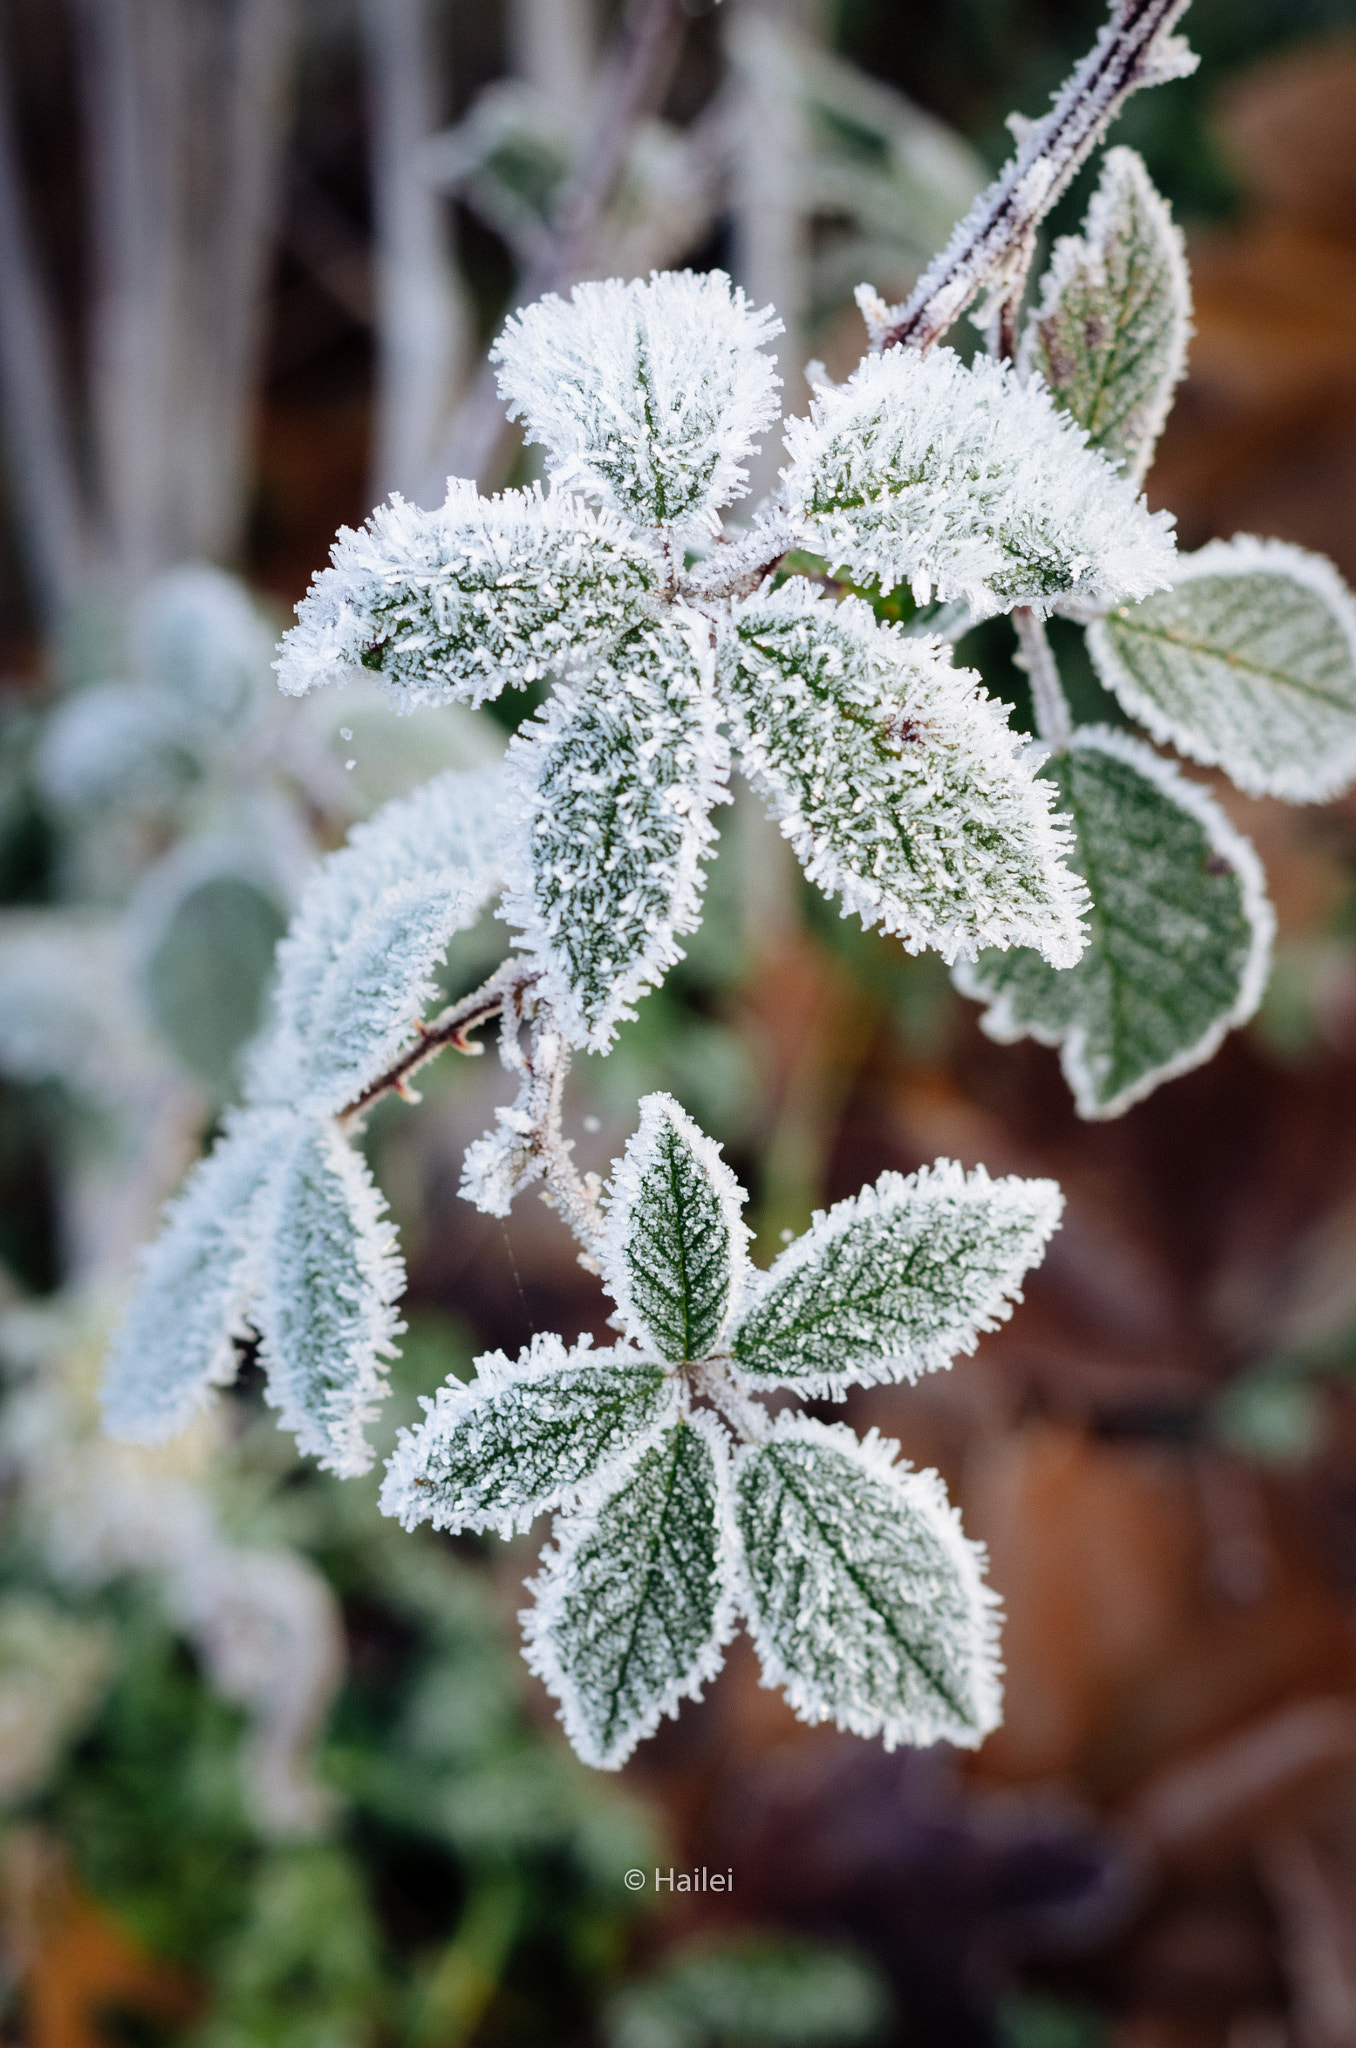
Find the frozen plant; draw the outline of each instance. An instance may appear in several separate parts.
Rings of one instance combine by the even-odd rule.
[[[536,1183],[612,1293],[622,1343],[605,1353],[550,1337],[447,1388],[392,1461],[383,1499],[407,1524],[512,1529],[553,1508],[563,1515],[528,1622],[529,1651],[582,1754],[611,1766],[714,1671],[738,1612],[797,1711],[892,1740],[979,1740],[998,1715],[991,1605],[937,1478],[900,1469],[892,1448],[759,1403],[765,1389],[816,1399],[945,1365],[1004,1313],[1058,1218],[1057,1189],[937,1168],[841,1203],[762,1276],[748,1267],[738,1193],[715,1148],[667,1097],[651,1097],[609,1189],[574,1169],[560,1114],[571,1050],[604,1050],[698,922],[713,817],[736,761],[821,889],[913,951],[933,947],[989,1006],[989,1029],[1059,1042],[1083,1112],[1107,1116],[1205,1056],[1260,995],[1272,929],[1257,860],[1210,795],[1128,733],[1073,729],[1042,622],[1056,611],[1087,621],[1103,676],[1154,732],[1258,789],[1315,796],[1356,767],[1356,630],[1334,574],[1291,550],[1239,542],[1184,563],[1139,488],[1183,363],[1190,319],[1181,242],[1138,157],[1112,151],[1082,236],[1060,243],[1023,339],[1019,315],[1036,227],[1130,93],[1194,62],[1171,31],[1185,0],[1120,0],[1096,46],[902,307],[861,294],[874,352],[788,429],[781,491],[738,532],[721,523],[778,411],[774,319],[717,273],[583,284],[514,315],[492,352],[504,401],[545,455],[546,485],[486,498],[458,479],[432,512],[393,498],[358,532],[342,531],[276,664],[286,693],[377,677],[397,707],[479,705],[509,687],[548,685],[499,766],[441,776],[375,815],[313,873],[279,953],[272,1023],[251,1055],[245,1101],[171,1209],[108,1361],[104,1408],[114,1431],[154,1442],[180,1429],[253,1338],[272,1399],[304,1449],[344,1475],[371,1463],[365,1427],[383,1393],[403,1277],[394,1234],[356,1141],[371,1106],[494,1018],[518,1095],[466,1154],[462,1195],[497,1216]],[[950,649],[969,622],[1010,613],[1028,669],[1043,747],[1026,741]],[[495,899],[518,944],[475,994],[427,1016],[447,942]],[[992,352],[969,368],[938,339],[980,295]],[[913,593],[908,626],[881,617],[901,585]]]

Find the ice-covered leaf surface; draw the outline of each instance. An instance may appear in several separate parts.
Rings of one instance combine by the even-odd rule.
[[[734,1493],[741,1558],[739,1592],[768,1683],[779,1685],[802,1720],[829,1721],[860,1736],[882,1736],[886,1747],[943,1740],[974,1748],[998,1722],[1000,1711],[994,1604],[982,1580],[982,1553],[965,1539],[937,1474],[911,1472],[893,1463],[899,1446],[799,1417],[781,1422],[771,1440],[739,1453]]]
[[[1089,630],[1089,647],[1102,679],[1129,712],[1155,735],[1199,762],[1220,766],[1247,792],[1307,803],[1332,797],[1356,778],[1356,602],[1328,560],[1279,541],[1236,536],[1179,559],[1172,589],[1112,613]]]
[[[602,1274],[633,1340],[672,1361],[699,1360],[717,1349],[747,1267],[747,1230],[740,1213],[745,1197],[716,1146],[667,1094],[651,1094],[640,1103],[640,1124],[613,1179]]]
[[[715,837],[709,809],[724,793],[728,759],[704,649],[675,623],[637,633],[584,683],[559,686],[542,712],[516,735],[509,753],[509,789],[517,805],[503,914],[525,934],[525,950],[542,963],[541,987],[574,1042],[604,1049],[636,998],[682,956],[676,939],[696,927],[703,879],[700,861]]]
[[[962,598],[979,618],[1022,604],[1044,612],[1065,595],[1105,606],[1142,597],[1170,582],[1174,555],[1170,517],[1153,514],[1037,383],[1023,386],[1012,368],[983,357],[968,369],[951,350],[898,348],[867,358],[844,386],[820,388],[808,419],[792,419],[787,429],[789,510],[807,545],[860,580],[889,589],[908,579],[918,600]]]
[[[1066,868],[1067,832],[1052,818],[1052,790],[1036,775],[1026,741],[1008,727],[1006,709],[985,697],[974,672],[953,669],[947,648],[879,624],[862,599],[827,602],[803,579],[793,578],[774,594],[757,596],[741,609],[723,648],[721,678],[743,767],[776,815],[812,880],[864,921],[900,937],[910,952],[933,946],[949,961],[988,945],[1028,944],[1062,965],[1081,950],[1082,889]]]
[[[159,1236],[144,1252],[135,1288],[107,1354],[102,1391],[104,1421],[112,1434],[142,1442],[161,1442],[184,1428],[206,1399],[208,1388],[234,1378],[238,1361],[233,1339],[245,1335],[259,1281],[266,1219],[261,1206],[262,1185],[297,1126],[287,1111],[255,1111],[232,1114],[213,1152],[197,1164],[169,1208]]]
[[[578,284],[567,302],[550,295],[512,317],[491,352],[511,417],[523,419],[528,439],[545,445],[556,488],[584,492],[642,525],[699,533],[712,529],[717,511],[747,488],[746,462],[757,436],[778,417],[778,378],[763,345],[783,330],[771,311],[754,312],[741,291],[719,270],[702,275],[687,272],[654,274],[649,281]]]
[[[569,1501],[584,1483],[642,1447],[671,1416],[677,1400],[676,1384],[660,1367],[629,1352],[594,1352],[586,1339],[571,1351],[554,1335],[542,1335],[515,1362],[498,1352],[476,1360],[477,1378],[467,1385],[451,1379],[439,1389],[422,1425],[402,1432],[382,1489],[382,1508],[411,1529],[424,1520],[449,1531],[496,1529],[504,1536],[528,1527],[538,1513]]]
[[[619,1485],[603,1484],[558,1526],[557,1546],[544,1554],[542,1573],[533,1585],[537,1603],[523,1615],[529,1663],[560,1703],[560,1719],[581,1758],[601,1768],[618,1768],[639,1742],[719,1669],[730,1626],[723,1531],[724,1451],[720,1433],[710,1416],[695,1415],[668,1428]]]
[[[363,1432],[385,1393],[386,1364],[401,1326],[392,1306],[403,1286],[403,1270],[383,1200],[361,1158],[330,1123],[302,1121],[270,1181],[256,1318],[268,1380],[267,1397],[304,1450],[344,1478],[366,1471],[372,1457]]]
[[[1040,1260],[1063,1209],[1059,1187],[1050,1180],[991,1179],[981,1166],[967,1176],[957,1164],[944,1160],[907,1177],[888,1171],[871,1187],[814,1217],[811,1229],[791,1245],[759,1281],[730,1346],[738,1369],[756,1385],[790,1385],[809,1397],[838,1396],[852,1383],[904,1380],[947,1365],[1010,1314],[1025,1272]]]
[[[362,530],[340,529],[328,566],[315,577],[275,663],[281,688],[290,695],[371,673],[379,676],[400,708],[457,701],[475,704],[584,660],[650,613],[660,565],[645,544],[610,513],[594,511],[567,495],[527,489],[481,500],[471,483],[452,478],[443,507],[428,513],[396,497],[374,512]]]
[[[1274,920],[1257,856],[1207,792],[1127,735],[1087,727],[1046,768],[1075,824],[1077,862],[1092,896],[1087,951],[1075,966],[1057,974],[1029,950],[987,953],[954,973],[962,992],[991,1005],[982,1023],[988,1034],[1006,1043],[1026,1035],[1061,1048],[1062,1065],[1081,1114],[1095,1119],[1117,1115],[1163,1082],[1208,1060],[1229,1029],[1253,1015],[1266,982]]]
[[[1182,237],[1137,152],[1123,147],[1110,150],[1080,235],[1059,239],[1025,335],[1020,360],[1022,374],[1040,373],[1056,403],[1088,431],[1089,443],[1136,481],[1144,477],[1185,365],[1191,326],[1190,286]]]
[[[448,770],[355,828],[347,844],[315,868],[278,956],[277,1025],[253,1061],[252,1088],[263,1099],[308,1100],[329,1111],[343,1107],[410,1042],[435,986],[433,976],[453,933],[470,925],[499,883],[502,771],[497,765],[466,773]]]

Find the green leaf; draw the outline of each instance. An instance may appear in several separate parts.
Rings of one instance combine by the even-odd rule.
[[[760,1281],[730,1347],[741,1374],[760,1386],[788,1385],[811,1397],[840,1397],[850,1384],[906,1380],[947,1365],[1010,1314],[1024,1273],[1040,1260],[1062,1210],[1062,1195],[1052,1180],[991,1179],[982,1166],[968,1176],[953,1162],[941,1160],[906,1178],[890,1171],[858,1195],[815,1215],[811,1229],[785,1251]]]
[[[1265,985],[1275,922],[1259,860],[1208,792],[1128,735],[1087,727],[1046,767],[1078,835],[1076,862],[1087,879],[1093,899],[1088,949],[1076,966],[1055,974],[1033,952],[990,953],[954,971],[961,992],[991,1005],[982,1023],[989,1036],[1008,1043],[1025,1036],[1062,1048],[1062,1064],[1081,1116],[1115,1117],[1166,1080],[1206,1062],[1229,1029],[1253,1015]]]
[[[1158,738],[1205,765],[1220,765],[1241,789],[1303,803],[1335,796],[1356,777],[1356,602],[1328,560],[1278,541],[1236,536],[1181,559],[1172,589],[1106,616],[1088,631],[1089,648],[1102,680],[1128,711]]]
[[[498,1352],[476,1359],[477,1378],[468,1385],[451,1378],[439,1389],[422,1425],[402,1431],[382,1489],[381,1507],[411,1529],[424,1520],[449,1531],[496,1529],[505,1537],[528,1527],[537,1514],[575,1498],[581,1485],[635,1452],[669,1419],[677,1398],[676,1382],[658,1366],[627,1351],[594,1353],[587,1337],[571,1352],[556,1335],[538,1335],[515,1362]]]
[[[286,923],[275,901],[245,876],[224,873],[204,878],[178,898],[146,964],[143,977],[151,1016],[187,1067],[212,1088],[224,1094],[231,1084],[237,1054],[257,1029],[276,947]]]
[[[1123,147],[1110,150],[1080,236],[1060,238],[1027,328],[1019,361],[1023,375],[1039,372],[1054,398],[1088,433],[1089,443],[1136,481],[1144,477],[1185,365],[1191,326],[1190,284],[1182,237],[1136,152]]]
[[[343,1478],[365,1472],[373,1459],[363,1431],[386,1392],[386,1365],[401,1325],[392,1308],[405,1278],[383,1200],[363,1160],[332,1123],[307,1120],[280,1159],[271,1186],[256,1316],[269,1401],[280,1409],[282,1425],[295,1433],[300,1448]]]
[[[735,1514],[740,1547],[739,1591],[768,1684],[780,1685],[799,1717],[812,1723],[828,1720],[863,1737],[882,1736],[886,1747],[943,1740],[974,1748],[1001,1718],[993,1600],[982,1580],[982,1552],[966,1540],[937,1475],[896,1466],[897,1445],[799,1417],[783,1418],[770,1442],[742,1450],[736,1469]]]
[[[1061,965],[1079,957],[1083,892],[1064,864],[1068,832],[1053,816],[1052,791],[1035,772],[1027,743],[1007,725],[1006,709],[985,697],[974,672],[954,669],[945,647],[879,624],[861,599],[828,602],[802,578],[792,578],[773,595],[756,597],[740,610],[722,651],[721,680],[742,765],[777,817],[813,882],[863,920],[899,937],[911,953],[932,946],[949,961],[988,945],[1032,944]]]
[[[697,1413],[666,1431],[620,1486],[604,1484],[557,1528],[558,1546],[544,1554],[542,1572],[532,1586],[537,1604],[523,1615],[527,1661],[558,1701],[564,1730],[583,1760],[599,1768],[618,1769],[635,1746],[719,1670],[732,1625],[722,1533],[726,1461],[722,1433],[710,1414]]]
[[[524,932],[524,948],[542,964],[539,986],[574,1043],[602,1050],[644,989],[657,983],[682,954],[677,939],[699,923],[704,859],[715,839],[709,809],[726,798],[727,756],[705,651],[696,632],[673,624],[636,634],[582,685],[560,685],[539,715],[518,731],[509,749],[508,777],[517,815],[506,859],[505,917]]]
[[[717,1349],[747,1264],[745,1245],[749,1233],[739,1213],[746,1198],[718,1150],[669,1095],[655,1093],[641,1100],[639,1127],[616,1170],[610,1192],[608,1229],[602,1259],[602,1277],[619,1308],[622,1325],[637,1343],[672,1361],[699,1360]]]

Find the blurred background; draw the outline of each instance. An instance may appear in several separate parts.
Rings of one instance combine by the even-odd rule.
[[[376,1515],[374,1483],[328,1481],[297,1460],[262,1404],[250,1361],[213,1414],[162,1453],[101,1440],[94,1397],[102,1343],[160,1203],[212,1131],[265,996],[272,950],[308,864],[362,816],[440,767],[490,758],[524,707],[394,718],[375,692],[283,703],[268,671],[275,638],[334,535],[392,487],[432,504],[450,470],[494,487],[533,471],[485,398],[482,349],[516,299],[577,276],[720,264],[783,314],[787,406],[802,409],[808,358],[844,374],[863,347],[853,285],[901,294],[1006,151],[1006,112],[1036,113],[1105,17],[1099,0],[741,0],[682,13],[637,0],[620,31],[652,42],[635,125],[618,122],[617,14],[591,0],[8,0],[0,13],[0,741],[0,2038],[36,2048],[556,2048],[828,2048],[1349,2048],[1356,2043],[1356,798],[1309,810],[1216,793],[1264,855],[1281,931],[1263,1012],[1209,1064],[1108,1125],[1079,1123],[1051,1052],[989,1044],[940,967],[837,919],[744,794],[726,814],[702,932],[609,1059],[578,1062],[568,1118],[584,1165],[607,1168],[646,1088],[669,1087],[722,1143],[748,1188],[762,1261],[821,1204],[940,1154],[1062,1181],[1067,1221],[1011,1324],[947,1375],[856,1394],[848,1413],[942,1471],[1006,1603],[1007,1722],[978,1755],[897,1752],[797,1724],[738,1643],[720,1680],[613,1779],[578,1767],[517,1655],[515,1613],[535,1544],[408,1537]],[[1356,579],[1356,0],[1196,0],[1186,19],[1199,74],[1134,100],[1112,138],[1136,145],[1188,231],[1197,311],[1191,367],[1148,484],[1189,546],[1245,528],[1324,551]],[[384,1104],[369,1137],[410,1258],[409,1325],[383,1441],[447,1373],[543,1329],[602,1332],[603,1300],[555,1219],[529,1199],[503,1227],[454,1199],[462,1150],[509,1091],[493,1060],[432,1069],[422,1110]],[[1027,718],[1003,622],[960,648]],[[448,990],[472,987],[504,947],[494,921],[455,943]],[[653,1870],[731,1869],[732,1895],[655,1895]],[[1063,640],[1080,715],[1120,718]],[[605,170],[608,201],[572,240],[559,227]],[[1086,175],[1051,226],[1071,230],[1088,198]]]

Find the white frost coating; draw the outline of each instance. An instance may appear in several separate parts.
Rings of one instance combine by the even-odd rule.
[[[648,1463],[662,1454],[667,1432],[620,1483],[607,1473],[580,1492],[578,1504],[556,1527],[556,1542],[543,1552],[539,1576],[527,1584],[536,1604],[521,1613],[525,1661],[559,1703],[558,1717],[578,1756],[597,1769],[619,1769],[638,1743],[652,1735],[663,1717],[676,1717],[684,1699],[700,1699],[704,1685],[718,1674],[738,1619],[730,1584],[731,1552],[728,1438],[709,1411],[691,1411],[678,1426],[694,1433],[711,1458],[712,1498],[695,1503],[697,1513],[674,1530],[673,1515],[689,1507],[671,1487],[656,1500],[649,1556],[639,1556],[614,1538],[635,1491],[646,1482]],[[640,1682],[624,1667],[621,1677],[638,1697],[602,1725],[587,1683],[587,1661],[596,1658],[618,1607],[628,1604],[627,1621],[637,1657],[649,1646],[666,1667],[643,1672]],[[665,1625],[642,1628],[648,1612],[663,1607]],[[646,1634],[669,1640],[643,1643]]]
[[[642,1289],[649,1298],[655,1282],[668,1278],[657,1266],[682,1266],[685,1291],[693,1284],[687,1269],[694,1254],[706,1260],[709,1291],[721,1298],[707,1317],[712,1327],[701,1353],[719,1351],[752,1273],[746,1247],[753,1234],[741,1215],[746,1197],[715,1141],[709,1138],[667,1093],[657,1092],[640,1099],[638,1128],[615,1167],[606,1195],[607,1226],[598,1254],[602,1282],[617,1305],[619,1326],[642,1348],[654,1341],[649,1318],[637,1295]],[[689,1218],[684,1244],[673,1246],[666,1261],[649,1213],[654,1207],[655,1179],[670,1179],[660,1152],[666,1141],[673,1142],[691,1159],[698,1198],[705,1194],[700,1213]],[[694,1223],[705,1241],[694,1246],[690,1241]],[[638,1249],[643,1272],[635,1270]]]
[[[1130,484],[1086,444],[1086,434],[1058,411],[1038,379],[1022,385],[1012,367],[984,358],[968,369],[952,351],[899,348],[865,360],[845,386],[817,393],[809,417],[788,422],[785,480],[791,516],[801,526],[804,542],[861,581],[876,580],[885,591],[908,579],[918,600],[963,598],[978,619],[1023,603],[1044,615],[1064,596],[1104,605],[1140,598],[1170,582],[1175,558],[1170,514],[1150,514]]]
[[[512,317],[491,352],[511,417],[523,419],[529,439],[546,445],[555,486],[593,496],[645,527],[671,528],[696,536],[715,530],[717,510],[747,490],[747,461],[757,435],[777,418],[779,380],[762,346],[783,330],[771,309],[756,313],[723,273],[652,273],[649,283],[611,281],[577,285],[567,303],[552,294]]]
[[[810,1229],[785,1249],[768,1271],[756,1274],[731,1344],[735,1371],[752,1386],[791,1386],[805,1398],[842,1398],[851,1385],[914,1380],[974,1351],[979,1337],[1009,1320],[1026,1271],[1039,1264],[1061,1218],[1064,1198],[1056,1181],[1009,1176],[993,1181],[981,1165],[968,1174],[954,1161],[941,1159],[907,1177],[888,1170],[873,1185],[813,1216]]]
[[[381,1489],[381,1510],[411,1530],[426,1520],[437,1530],[494,1530],[503,1538],[527,1530],[540,1513],[573,1505],[598,1477],[612,1485],[677,1415],[678,1382],[626,1346],[596,1352],[588,1335],[570,1349],[554,1334],[537,1334],[515,1361],[498,1351],[475,1360],[476,1378],[467,1384],[450,1377],[432,1399],[420,1397],[427,1418],[413,1429],[402,1429]]]
[[[1192,301],[1184,238],[1136,151],[1122,146],[1108,151],[1080,235],[1059,237],[1025,332],[1017,366],[1023,378],[1042,372],[1056,402],[1068,408],[1110,460],[1121,454],[1129,480],[1142,483],[1186,366],[1192,327]]]
[[[504,918],[523,933],[523,950],[541,964],[540,988],[573,1044],[605,1050],[637,998],[683,955],[677,940],[699,924],[704,858],[717,836],[708,816],[714,803],[727,801],[728,749],[720,731],[721,710],[712,686],[708,627],[681,615],[663,627],[637,633],[585,682],[562,685],[510,744],[506,776],[513,805],[506,824]]]
[[[735,1591],[762,1665],[761,1685],[781,1689],[798,1717],[812,1725],[831,1720],[842,1730],[868,1738],[880,1736],[886,1749],[944,1739],[963,1748],[976,1748],[1001,1719],[1000,1601],[984,1582],[985,1549],[967,1539],[938,1474],[896,1464],[900,1445],[871,1431],[860,1442],[845,1425],[827,1425],[798,1414],[782,1414],[767,1444],[745,1446],[735,1455]],[[807,1501],[793,1497],[771,1522],[775,1541],[761,1550],[756,1475],[784,1448],[799,1460]]]
[[[470,482],[453,478],[442,508],[429,513],[394,496],[357,531],[342,527],[331,551],[331,565],[317,574],[275,661],[280,689],[290,695],[377,674],[401,711],[432,703],[482,703],[510,685],[523,685],[581,662],[646,613],[659,578],[658,562],[647,544],[614,517],[558,492],[543,497],[539,487],[483,500]]]
[[[1082,1118],[1103,1121],[1119,1116],[1166,1082],[1209,1061],[1229,1031],[1251,1020],[1262,1000],[1269,973],[1276,926],[1275,911],[1266,893],[1266,877],[1254,846],[1238,832],[1211,793],[1129,734],[1105,727],[1084,727],[1074,733],[1069,748],[1101,751],[1125,762],[1203,826],[1212,848],[1238,875],[1252,938],[1235,1003],[1195,1042],[1105,1103],[1098,1100],[1095,1076],[1087,1058],[1087,1033],[1079,1024],[1047,1030],[1036,1023],[1018,1022],[1007,994],[995,1000],[979,981],[975,969],[962,962],[952,972],[959,991],[973,1000],[990,1003],[980,1027],[998,1043],[1014,1043],[1025,1037],[1060,1049],[1061,1066]]]
[[[1356,777],[1356,600],[1329,559],[1282,541],[1240,534],[1179,558],[1168,597],[1154,606],[1163,610],[1163,645],[1155,667],[1156,695],[1134,671],[1113,639],[1117,620],[1098,620],[1087,631],[1089,650],[1102,681],[1153,737],[1206,766],[1220,766],[1243,791],[1298,803],[1323,802],[1341,793]],[[1216,615],[1193,617],[1189,601],[1193,584],[1216,581],[1222,586]],[[1185,610],[1172,603],[1179,591],[1188,593]],[[1240,580],[1258,579],[1249,593]]]
[[[1078,959],[1087,891],[1067,867],[1068,826],[1054,815],[1051,787],[1037,774],[1042,755],[1009,726],[1007,708],[986,697],[976,672],[953,668],[947,646],[880,624],[862,599],[830,602],[803,579],[792,577],[776,594],[756,596],[738,610],[721,652],[721,676],[741,765],[780,823],[812,881],[862,920],[900,938],[910,953],[934,947],[948,962],[989,945],[1031,945],[1059,967]]]
[[[387,1364],[402,1326],[393,1306],[404,1285],[404,1271],[384,1201],[363,1160],[332,1124],[303,1122],[272,1176],[266,1202],[266,1235],[257,1312],[267,1397],[303,1449],[341,1477],[358,1476],[373,1460],[363,1432],[385,1394]]]
[[[249,1082],[253,1098],[305,1101],[322,1110],[339,1110],[413,1041],[417,1021],[434,991],[433,973],[453,933],[470,925],[498,886],[503,770],[495,764],[469,773],[448,770],[354,828],[347,844],[314,869],[287,934],[278,947],[274,1029],[260,1042],[250,1063]]]
[[[284,1110],[232,1112],[214,1151],[197,1164],[168,1208],[158,1238],[142,1251],[136,1285],[106,1356],[101,1396],[105,1425],[111,1435],[139,1443],[160,1443],[179,1433],[205,1404],[211,1387],[231,1382],[239,1366],[233,1340],[246,1336],[260,1281],[265,1227],[262,1190],[279,1154],[296,1127],[296,1119]]]

